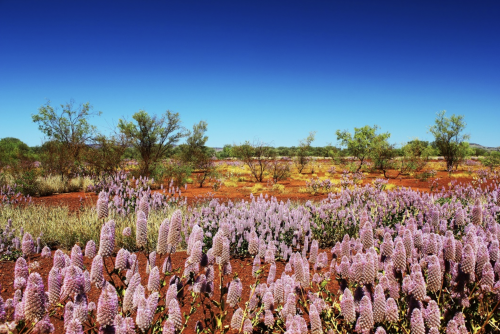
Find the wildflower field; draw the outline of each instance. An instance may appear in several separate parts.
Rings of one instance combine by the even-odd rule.
[[[430,194],[402,187],[387,191],[375,184],[347,187],[318,202],[279,201],[273,196],[251,195],[249,200],[220,202],[216,199],[190,206],[170,189],[167,193],[151,192],[143,183],[134,188],[127,179],[118,177],[101,189],[95,206],[82,208],[76,215],[66,209],[25,204],[4,203],[0,211],[2,244],[0,318],[2,332],[25,333],[192,333],[196,332],[263,333],[499,333],[500,273],[499,249],[500,229],[499,178],[491,173],[487,182],[442,188]]]

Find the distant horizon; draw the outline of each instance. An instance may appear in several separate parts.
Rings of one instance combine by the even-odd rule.
[[[274,1],[205,1],[163,2],[56,0],[45,2],[27,0],[23,1],[0,1],[0,85],[0,138],[15,137],[33,147],[41,144],[44,136],[30,118],[49,99],[54,107],[74,99],[76,104],[88,102],[104,114],[89,120],[105,134],[109,134],[122,116],[128,119],[141,108],[151,114],[160,114],[168,110],[179,113],[183,126],[189,129],[202,119],[208,123],[208,147],[218,147],[257,139],[275,146],[295,146],[312,131],[317,132],[313,146],[338,145],[335,133],[337,129],[353,132],[355,127],[379,125],[381,132],[391,132],[390,142],[399,145],[416,138],[432,142],[433,137],[428,131],[440,110],[447,110],[447,116],[463,114],[470,141],[488,147],[499,147],[500,101],[500,41],[497,36],[500,26],[500,3],[488,0],[477,2],[443,0],[438,2],[428,0],[412,3],[390,0],[379,2],[364,0],[352,2],[282,0]]]

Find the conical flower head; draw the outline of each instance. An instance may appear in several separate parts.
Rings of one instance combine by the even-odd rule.
[[[130,253],[125,249],[121,248],[118,252],[115,261],[115,268],[119,270],[124,270],[129,268],[129,261]]]
[[[175,326],[172,320],[171,319],[167,319],[164,324],[163,327],[163,333],[166,334],[175,334]]]
[[[35,253],[35,247],[33,239],[30,233],[25,233],[22,240],[22,251],[24,256],[29,256]]]
[[[86,245],[85,250],[85,256],[91,259],[92,259],[95,257],[96,253],[96,245],[94,241],[93,240],[89,240]]]
[[[394,269],[398,271],[405,272],[406,268],[406,258],[407,258],[406,254],[406,250],[401,240],[396,241],[393,263],[394,261]]]
[[[243,319],[243,310],[240,308],[238,308],[233,314],[231,321],[231,328],[237,330],[239,330],[241,326]]]
[[[91,282],[95,284],[98,289],[102,288],[104,283],[104,264],[103,259],[101,255],[98,255],[94,257],[92,264],[90,276]]]
[[[317,240],[313,240],[311,245],[310,250],[309,262],[314,263],[318,262],[317,261],[318,252],[319,248],[319,245]]]
[[[176,329],[179,330],[182,328],[182,318],[180,308],[177,299],[176,300],[175,298],[170,301],[169,305],[168,318],[172,320]]]
[[[494,262],[496,262],[500,259],[499,240],[493,240],[490,245],[489,250],[490,260]]]
[[[136,245],[139,247],[145,247],[147,244],[147,220],[141,218],[137,220],[136,227]]]
[[[363,332],[369,332],[374,326],[373,312],[372,308],[372,304],[368,296],[363,296],[360,303],[360,315],[358,319],[356,324],[356,328]]]
[[[107,197],[101,196],[101,193],[97,202],[97,209],[98,219],[104,219],[108,217],[108,201]]]
[[[230,284],[229,286],[227,298],[227,303],[228,303],[230,307],[234,307],[238,302],[240,297],[241,297],[242,288],[242,284],[239,278],[235,278]]]
[[[54,267],[62,269],[63,268],[67,265],[65,265],[65,260],[64,253],[60,250],[58,248],[54,254],[53,265]]]
[[[83,269],[83,256],[81,248],[76,244],[75,244],[72,249],[71,254],[71,264],[80,268],[81,269]]]
[[[443,249],[444,247],[444,258],[449,261],[455,261],[455,240],[452,233],[452,235],[450,236],[446,236],[444,242]]]
[[[425,328],[424,323],[420,309],[416,308],[415,308],[412,313],[411,318],[411,334],[425,334]]]
[[[488,262],[483,266],[483,270],[480,282],[481,289],[485,290],[486,291],[490,291],[493,286],[495,282],[495,275],[493,269],[493,268],[490,262]]]
[[[412,234],[410,230],[406,229],[404,233],[403,240],[403,244],[405,248],[407,258],[410,258],[412,253],[412,249],[414,248],[413,242],[413,238]]]
[[[467,243],[463,249],[461,265],[461,270],[465,273],[469,274],[473,274],[475,270],[475,256],[474,251],[471,245]]]
[[[84,278],[81,269],[75,266],[68,266],[65,271],[64,281],[61,293],[61,299],[65,299],[69,296],[73,296],[73,295],[82,293],[84,290],[85,279]]]
[[[353,296],[351,292],[347,287],[344,291],[340,305],[341,307],[341,313],[344,318],[347,322],[354,322],[356,319],[356,314],[354,301]]]
[[[229,264],[230,258],[230,243],[228,238],[224,236],[223,243],[221,258],[221,264],[224,265]]]
[[[110,284],[106,284],[102,291],[98,301],[97,312],[97,322],[102,326],[112,326],[115,318],[118,312],[118,297],[115,288]]]
[[[143,212],[146,218],[148,217],[149,211],[149,201],[147,196],[143,196],[139,202],[139,210]]]
[[[322,323],[317,309],[315,305],[313,304],[310,306],[309,315],[311,326],[311,333],[316,334],[324,333],[323,332],[322,327]]]
[[[99,254],[103,257],[112,255],[114,247],[114,230],[115,224],[114,226],[114,221],[109,221],[111,222],[105,223],[101,229],[100,241],[99,250]]]
[[[422,274],[421,271],[417,271],[414,275],[413,279],[411,283],[410,292],[416,300],[421,301],[425,299],[426,295],[426,284]]]
[[[161,223],[159,230],[158,240],[157,247],[157,253],[161,255],[166,254],[168,251],[168,237],[170,220],[166,219]]]
[[[172,215],[169,227],[169,231],[167,241],[168,245],[172,248],[172,252],[174,252],[176,247],[177,247],[181,240],[181,234],[180,236],[182,221],[182,212],[178,209],[177,208]]]
[[[483,220],[483,216],[481,204],[479,199],[476,199],[475,205],[474,206],[472,210],[472,219],[471,219],[473,224],[478,226],[482,225]]]
[[[60,269],[55,267],[53,267],[49,273],[48,282],[48,297],[49,305],[53,305],[59,301],[62,285],[62,277],[60,273]]]
[[[425,311],[425,321],[428,327],[431,328],[433,327],[438,328],[440,327],[440,318],[441,316],[439,307],[436,301],[435,300],[431,300],[428,305],[427,309]]]
[[[259,249],[259,240],[257,235],[255,231],[252,231],[250,234],[248,242],[248,250],[249,254],[254,255],[254,256],[258,253]]]
[[[381,285],[377,285],[375,289],[373,311],[374,322],[378,323],[382,323],[385,319],[386,307],[386,301],[384,291]]]
[[[455,223],[457,226],[461,226],[464,225],[464,213],[462,209],[460,208],[456,211],[455,216]]]
[[[159,270],[157,266],[155,266],[151,271],[149,276],[148,285],[148,290],[152,292],[156,292],[160,290],[160,275]]]
[[[479,278],[483,272],[483,268],[485,264],[490,262],[489,252],[488,251],[487,247],[484,243],[480,243],[478,247],[477,255],[476,260],[476,274]]]
[[[44,288],[43,280],[39,273],[34,272],[29,275],[27,286],[25,291],[24,302],[24,313],[25,319],[29,322],[36,322],[42,319],[45,314],[46,310],[46,297]]]
[[[361,241],[365,250],[369,249],[369,248],[373,247],[373,228],[370,222],[366,222],[363,226],[362,230],[360,232]]]
[[[16,261],[14,273],[15,273],[15,279],[17,279],[21,278],[26,282],[27,282],[29,275],[29,271],[28,266],[26,261],[23,257],[19,257]]]
[[[247,318],[247,319],[244,320],[243,329],[243,333],[246,334],[251,334],[253,331],[253,326],[251,320]]]
[[[389,298],[387,299],[386,308],[386,320],[391,323],[398,322],[399,318],[399,314],[398,307],[395,300],[393,298]]]
[[[431,292],[436,292],[440,290],[441,289],[442,281],[442,274],[440,265],[439,260],[436,255],[432,255],[429,259],[428,269],[427,284],[427,289]]]

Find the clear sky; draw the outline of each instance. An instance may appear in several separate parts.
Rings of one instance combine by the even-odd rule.
[[[335,130],[376,124],[392,134],[391,142],[399,144],[415,138],[433,140],[427,129],[434,121],[436,112],[446,109],[448,114],[464,114],[471,142],[489,146],[500,146],[500,3],[496,1],[367,1],[347,0],[310,1],[204,0],[86,1],[74,0],[52,1],[0,0],[0,137],[17,137],[31,145],[39,145],[44,137],[30,118],[49,98],[54,106],[73,99],[78,103],[89,101],[103,115],[91,121],[107,134],[122,116],[128,118],[141,109],[158,114],[168,109],[179,113],[184,125],[189,128],[201,119],[208,122],[208,145],[215,147],[257,139],[279,146],[294,146],[312,130],[317,131],[315,147],[336,142]]]

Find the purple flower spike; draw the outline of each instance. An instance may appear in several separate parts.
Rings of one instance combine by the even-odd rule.
[[[115,318],[118,312],[118,297],[115,288],[111,284],[107,284],[103,289],[99,298],[97,309],[97,322],[102,326],[112,326]]]
[[[94,241],[93,240],[89,240],[86,245],[85,252],[85,256],[91,259],[92,259],[95,257],[96,253],[96,245]]]
[[[425,328],[424,323],[420,309],[416,308],[415,308],[412,313],[411,318],[411,334],[425,334]]]
[[[311,326],[311,333],[315,334],[319,334],[323,333],[322,327],[322,323],[317,309],[316,308],[314,304],[313,303],[310,307],[309,315]]]
[[[81,269],[83,269],[83,256],[81,248],[77,245],[75,244],[72,249],[71,254],[71,264],[80,268]]]
[[[29,322],[36,322],[42,319],[45,314],[46,310],[45,306],[46,304],[46,298],[43,281],[40,275],[36,272],[30,274],[25,292],[24,301],[24,315],[25,319]]]
[[[30,233],[25,233],[22,240],[22,251],[24,256],[29,256],[35,253],[35,247],[33,239]]]
[[[393,298],[389,298],[387,299],[386,310],[386,320],[391,323],[398,322],[399,318],[399,312],[398,307],[395,300]]]
[[[351,323],[355,321],[356,319],[356,314],[353,296],[351,292],[348,288],[345,288],[343,296],[341,302],[341,313],[346,321]]]
[[[93,259],[90,276],[91,282],[95,284],[98,289],[102,288],[104,283],[104,265],[103,258],[99,255],[98,255]]]
[[[360,304],[360,315],[357,321],[356,326],[357,330],[365,333],[369,333],[374,326],[374,322],[372,306],[371,302],[367,295],[362,297]]]
[[[157,253],[161,255],[168,253],[168,237],[170,221],[166,218],[161,224],[159,230],[158,240],[157,245]]]
[[[386,305],[386,301],[384,291],[381,285],[377,285],[375,289],[374,299],[373,310],[373,316],[374,322],[378,323],[382,323],[385,319],[385,315],[387,306]]]

